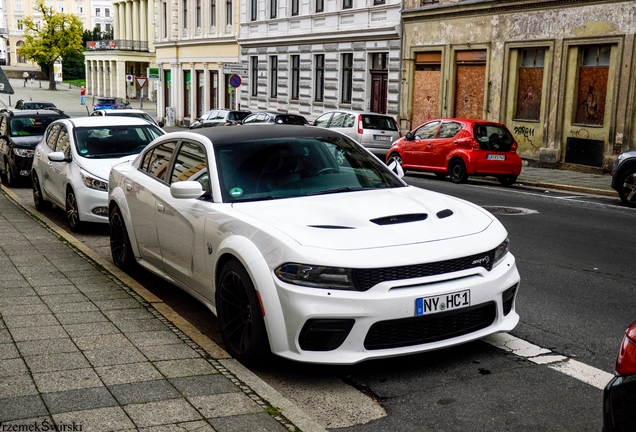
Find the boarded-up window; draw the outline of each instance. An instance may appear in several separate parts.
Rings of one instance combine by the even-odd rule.
[[[522,120],[532,120],[539,121],[540,115],[544,69],[545,49],[522,49],[521,54],[519,73],[517,99],[517,104],[515,118]]]
[[[487,50],[473,50],[471,51],[457,51],[456,56],[455,106],[454,113],[454,117],[472,119],[480,119],[483,117],[485,89],[485,79]]]
[[[575,121],[576,124],[597,125],[602,126],[604,121],[608,78],[609,74],[609,66],[611,47],[610,45],[595,45],[581,48],[581,65],[579,69],[579,80],[577,106]]]
[[[416,127],[428,121],[439,117],[439,103],[441,72],[441,52],[428,52],[424,53],[418,53],[416,56],[413,93],[414,91],[412,126]]]

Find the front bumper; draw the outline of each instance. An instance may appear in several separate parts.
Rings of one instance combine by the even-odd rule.
[[[79,210],[79,217],[82,222],[101,223],[108,223],[107,204],[108,206],[108,192],[89,188],[82,185],[82,187],[74,188]]]
[[[478,339],[494,333],[511,331],[519,320],[514,303],[520,280],[513,255],[509,254],[500,264],[489,272],[482,267],[441,275],[380,283],[363,292],[305,288],[282,282],[272,275],[284,317],[284,325],[266,317],[272,350],[275,354],[297,361],[315,363],[352,364],[371,359],[397,356],[445,348]],[[417,317],[415,311],[417,298],[455,293],[470,289],[471,306]]]

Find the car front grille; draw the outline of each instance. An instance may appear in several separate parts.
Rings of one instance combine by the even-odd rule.
[[[489,326],[494,322],[496,315],[496,302],[490,302],[482,304],[450,311],[437,313],[429,315],[377,322],[372,325],[364,341],[364,345],[367,350],[374,350],[396,348],[428,343],[460,336],[474,332]]]
[[[487,271],[491,271],[495,255],[495,248],[493,250],[479,254],[450,260],[404,266],[367,269],[353,269],[354,282],[358,290],[365,291],[381,282],[416,278],[450,273],[477,267],[484,267]]]

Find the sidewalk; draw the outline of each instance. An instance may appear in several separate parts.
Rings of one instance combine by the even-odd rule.
[[[99,266],[81,247],[62,237],[45,223],[34,218],[3,190],[0,194],[0,358],[0,426],[5,430],[43,430],[55,423],[63,430],[101,431],[120,430],[277,431],[324,430],[214,344],[204,349],[165,317],[175,313],[140,286],[132,290],[130,282],[113,274],[116,270]]]

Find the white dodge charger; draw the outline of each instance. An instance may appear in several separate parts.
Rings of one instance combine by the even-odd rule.
[[[114,166],[109,177],[109,216],[112,256],[116,265],[125,270],[139,264],[193,295],[217,315],[227,352],[244,363],[254,363],[274,354],[301,362],[343,364],[438,349],[471,341],[493,333],[513,330],[519,320],[514,303],[520,280],[513,255],[509,253],[507,231],[495,217],[478,206],[462,200],[410,186],[363,147],[342,134],[322,128],[280,125],[265,128],[247,125],[230,128],[212,128],[165,134],[147,146],[135,160]]]

